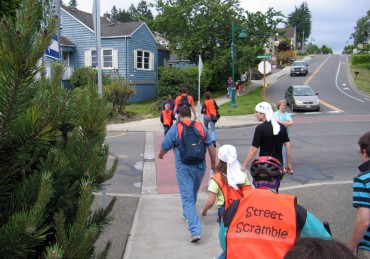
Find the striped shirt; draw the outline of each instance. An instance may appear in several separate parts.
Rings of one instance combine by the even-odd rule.
[[[357,208],[360,207],[370,208],[370,161],[366,161],[368,162],[363,163],[359,168],[361,172],[360,174],[354,177],[353,186],[353,207]],[[370,250],[370,226],[369,226],[365,235],[361,241],[359,245],[359,248],[363,249]]]

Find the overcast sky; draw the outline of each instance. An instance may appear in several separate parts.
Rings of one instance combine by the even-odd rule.
[[[358,19],[366,15],[367,11],[370,10],[370,0],[306,0],[307,4],[312,16],[312,24],[311,35],[313,43],[320,47],[324,44],[333,49],[334,53],[341,53],[347,41],[353,42],[349,40],[350,35],[354,32],[354,27]],[[264,13],[272,6],[276,11],[280,11],[286,16],[295,11],[295,6],[299,7],[303,1],[301,0],[241,0],[241,7],[245,10],[253,12],[260,11]],[[122,1],[124,0],[100,0],[101,15],[106,12],[110,13],[111,9],[115,5],[117,9],[121,8],[126,10],[130,7],[131,3],[136,7],[140,0]],[[92,6],[93,0],[77,0],[78,5],[77,9],[87,12],[92,13]],[[64,4],[68,4],[69,0],[63,0]],[[155,1],[147,0],[147,4]],[[312,41],[309,38],[308,42]]]

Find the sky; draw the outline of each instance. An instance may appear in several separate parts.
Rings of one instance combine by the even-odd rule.
[[[312,25],[310,38],[306,42],[306,44],[312,42],[320,47],[324,44],[332,49],[336,53],[341,53],[345,45],[354,41],[349,39],[355,28],[358,19],[365,16],[370,7],[370,0],[306,0],[308,7],[311,12],[311,16]],[[264,13],[271,7],[287,16],[302,4],[303,0],[239,0],[243,9],[252,12],[260,11]],[[128,10],[131,4],[136,7],[140,0],[122,1],[124,0],[100,0],[100,6],[101,14],[110,13],[111,9],[115,5],[117,9],[123,9]],[[77,0],[77,9],[87,12],[92,13],[92,8],[93,0]],[[69,0],[63,0],[64,4],[68,4]],[[147,3],[153,3],[153,0],[147,0]]]

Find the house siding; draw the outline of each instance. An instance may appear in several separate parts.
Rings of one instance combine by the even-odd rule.
[[[117,50],[118,58],[118,72],[130,85],[137,93],[129,99],[129,103],[141,102],[151,100],[156,97],[157,72],[158,52],[156,42],[147,26],[143,24],[129,37],[101,38],[101,48],[104,48]],[[85,67],[85,51],[95,49],[95,41],[94,32],[83,24],[78,21],[68,13],[63,10],[61,10],[62,29],[61,34],[75,44],[76,47],[74,52],[70,52],[70,66],[79,67]],[[154,56],[154,63],[153,70],[147,71],[134,68],[134,59],[135,55],[134,51],[137,49],[153,52]],[[103,74],[109,74],[114,73],[114,69],[102,69]]]

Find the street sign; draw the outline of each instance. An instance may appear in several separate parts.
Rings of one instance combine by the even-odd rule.
[[[270,59],[273,57],[270,55],[260,55],[256,57],[259,59]]]
[[[50,45],[49,46],[46,50],[44,55],[54,59],[60,59],[59,45],[58,40],[58,36],[59,35],[55,34]]]
[[[258,66],[258,71],[262,74],[268,74],[271,70],[271,64],[267,61],[261,61]]]

